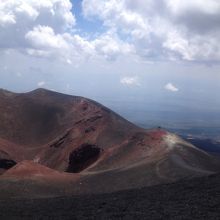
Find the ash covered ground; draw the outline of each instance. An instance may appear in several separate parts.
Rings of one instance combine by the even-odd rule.
[[[175,183],[155,186],[146,188],[123,191],[109,194],[89,195],[68,197],[33,199],[9,199],[0,201],[0,219],[81,219],[164,219],[216,219],[216,220],[220,219],[220,174],[186,180],[179,181]]]

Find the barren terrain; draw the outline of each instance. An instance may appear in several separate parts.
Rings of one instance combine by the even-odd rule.
[[[4,90],[0,90],[0,188],[1,198],[33,198],[106,193],[168,183],[183,179],[213,174],[219,172],[220,164],[217,158],[203,151],[168,131],[158,128],[146,130],[138,127],[102,105],[94,101],[82,97],[66,95],[42,89],[38,89],[28,93],[14,93]]]

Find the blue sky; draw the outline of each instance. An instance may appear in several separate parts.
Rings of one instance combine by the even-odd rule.
[[[220,107],[218,95],[220,91],[220,68],[219,64],[220,58],[220,2],[216,0],[199,0],[195,1],[187,0],[183,1],[177,0],[81,0],[32,0],[28,1],[22,0],[15,1],[6,0],[0,2],[0,87],[10,90],[19,92],[28,91],[40,87],[71,94],[80,95],[95,99],[122,113],[129,108],[129,112],[153,110],[165,110],[169,111],[173,110],[186,112],[201,111],[218,112]]]
[[[75,15],[76,19],[76,27],[80,33],[86,32],[86,34],[90,34],[92,35],[97,33],[102,33],[107,30],[106,29],[103,25],[102,27],[102,22],[98,19],[94,18],[86,19],[84,19],[82,8],[82,1],[80,0],[73,0],[71,1],[74,7],[72,9],[72,13]]]

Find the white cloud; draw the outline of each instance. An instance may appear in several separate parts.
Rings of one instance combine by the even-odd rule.
[[[67,43],[65,39],[65,35],[69,29],[73,28],[75,22],[75,18],[71,11],[72,5],[69,0],[32,0],[28,1],[18,0],[17,1],[12,0],[0,1],[0,49],[11,49],[18,50],[22,52],[27,51],[29,55],[47,56],[54,55],[50,49],[62,50],[66,47],[68,47]],[[62,52],[57,54],[62,55]]]
[[[66,63],[70,65],[72,64],[72,61],[69,59],[68,60],[67,58]]]
[[[43,87],[46,83],[45,81],[41,81],[37,83],[38,88],[39,87]]]
[[[0,25],[5,26],[9,24],[13,25],[10,27],[16,28],[18,27],[24,29],[32,26],[39,25],[47,25],[51,27],[56,30],[64,29],[73,26],[75,23],[75,19],[71,11],[72,5],[69,0],[32,0],[28,1],[20,0],[15,1],[13,0],[4,0],[0,2]],[[14,23],[17,26],[13,26]]]
[[[132,86],[130,87],[136,86],[140,86],[140,82],[138,77],[137,76],[133,77],[129,77],[128,76],[121,78],[120,81],[121,84],[127,86]]]
[[[164,88],[167,90],[171,91],[172,92],[177,92],[180,90],[178,88],[171,83],[167,83]]]
[[[219,25],[220,21],[220,1],[216,0],[211,0],[207,1],[201,0],[188,0],[184,1],[180,0],[160,0],[156,1],[150,0],[139,0],[135,1],[129,0],[123,0],[119,1],[115,0],[83,0],[83,13],[86,18],[92,17],[96,17],[102,20],[104,25],[108,28],[114,30],[119,36],[121,35],[126,36],[130,44],[134,46],[137,55],[141,56],[147,59],[160,60],[168,60],[170,57],[183,60],[192,61],[203,61],[207,62],[211,61],[220,61],[220,49],[219,45],[220,37],[220,29]]]
[[[87,18],[97,18],[102,21],[107,31],[101,34],[86,33],[81,30],[78,35],[74,29],[76,23],[72,8],[73,6],[70,0],[32,0],[28,1],[20,0],[5,0],[0,2],[0,47],[1,51],[10,49],[19,51],[28,55],[61,60],[67,63],[75,65],[90,58],[102,57],[111,61],[115,60],[121,56],[137,56],[143,58],[148,61],[153,60],[177,60],[215,62],[220,62],[220,29],[219,25],[220,21],[220,1],[216,0],[211,0],[207,1],[201,0],[187,0],[183,1],[179,0],[119,0],[82,0],[83,15]]]
[[[132,53],[133,48],[129,43],[125,42],[118,37],[118,34],[111,30],[104,33],[91,40],[89,36],[86,38],[74,33],[75,18],[72,12],[72,5],[70,0],[34,0],[26,1],[20,0],[16,1],[12,0],[9,0],[0,2],[0,49],[6,50],[10,49],[19,51],[28,55],[44,58],[61,60],[66,63],[76,65],[90,58],[102,57],[108,60],[114,60],[121,55]]]
[[[94,47],[96,51],[99,55],[103,55],[107,60],[115,60],[118,56],[122,55],[126,55],[132,53],[133,51],[133,47],[127,43],[125,42],[124,42],[117,37],[117,35],[113,34],[111,32],[103,35],[102,35],[93,41],[91,42]]]
[[[26,50],[28,54],[41,57],[55,57],[59,58],[63,60],[69,60],[67,56],[70,56],[71,45],[66,38],[67,35],[70,35],[68,34],[55,34],[54,30],[50,27],[46,26],[35,26],[33,30],[29,31],[25,36],[25,40],[26,39],[28,43],[28,47]]]
[[[182,14],[189,11],[198,11],[207,14],[214,14],[219,13],[220,9],[220,5],[218,0],[211,0],[207,1],[201,0],[193,0],[195,1],[187,0],[184,1],[180,0],[167,0],[167,5],[170,10],[174,13],[178,15]]]
[[[34,29],[26,33],[25,37],[30,43],[33,48],[56,48],[54,49],[59,48],[68,47],[67,43],[66,42],[63,38],[63,36],[59,35],[60,34],[55,35],[54,31],[51,27],[45,26],[39,26],[41,25],[34,27]]]

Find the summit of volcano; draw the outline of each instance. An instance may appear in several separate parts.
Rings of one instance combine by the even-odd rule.
[[[42,196],[46,189],[50,186],[50,196],[56,196],[62,194],[81,194],[111,192],[172,182],[182,179],[212,174],[220,171],[220,163],[215,157],[185,141],[176,135],[160,128],[146,130],[133,124],[109,109],[94,101],[83,97],[67,95],[43,89],[38,89],[27,93],[15,93],[4,90],[0,90],[0,191],[4,191],[5,197],[10,196],[24,197],[32,195],[34,197]],[[26,190],[20,190],[23,186]]]

